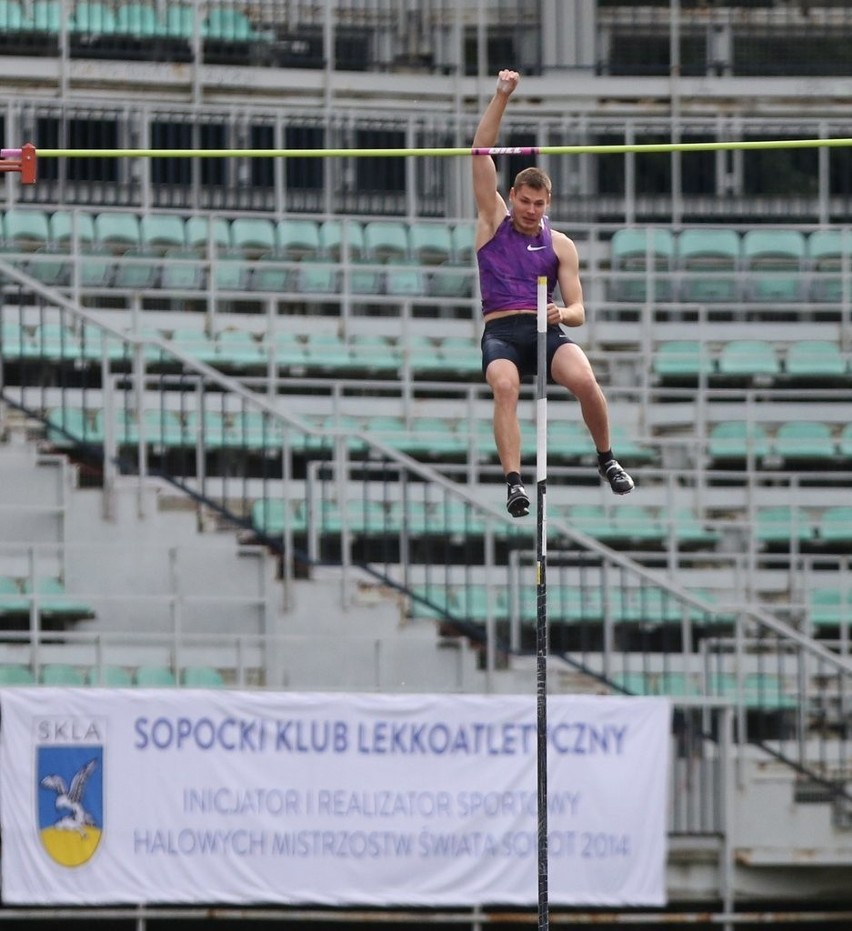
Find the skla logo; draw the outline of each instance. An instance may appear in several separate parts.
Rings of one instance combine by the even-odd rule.
[[[43,848],[53,861],[65,867],[78,867],[91,859],[99,845],[104,830],[104,721],[96,719],[42,718],[36,722],[36,781],[38,829]]]

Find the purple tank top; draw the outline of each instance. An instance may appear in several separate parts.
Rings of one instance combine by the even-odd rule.
[[[477,254],[483,315],[500,310],[536,310],[538,277],[547,277],[547,299],[550,304],[557,281],[558,259],[552,245],[551,231],[546,218],[537,234],[531,237],[516,231],[508,213],[492,238],[480,248]]]

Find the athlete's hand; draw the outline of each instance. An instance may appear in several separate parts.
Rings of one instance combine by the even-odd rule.
[[[516,88],[519,82],[520,76],[518,72],[508,69],[504,69],[499,72],[498,76],[497,91],[506,95],[510,96]]]
[[[562,317],[561,308],[554,303],[551,302],[547,308],[547,321],[548,325],[556,325],[562,323]]]

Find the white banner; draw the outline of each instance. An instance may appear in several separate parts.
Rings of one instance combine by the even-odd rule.
[[[165,690],[56,689],[42,688],[0,689],[0,827],[2,831],[2,897],[5,904],[250,903],[435,907],[499,904],[530,906],[538,902],[537,738],[535,696],[401,695]],[[666,700],[554,695],[548,699],[548,899],[554,905],[664,905],[666,848],[665,806],[671,708]]]

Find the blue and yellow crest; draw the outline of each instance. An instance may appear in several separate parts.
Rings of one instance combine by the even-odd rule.
[[[79,746],[40,746],[37,750],[37,805],[39,833],[43,847],[51,858],[60,865],[68,867],[80,866],[90,860],[98,846],[103,832],[103,746],[87,744]]]

